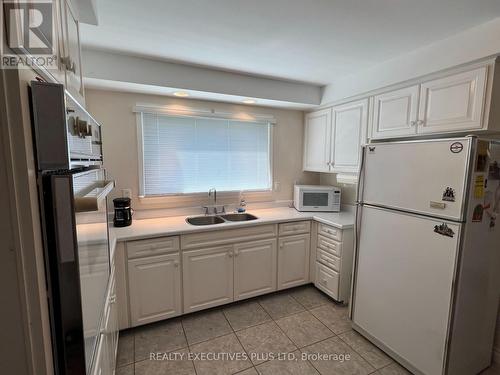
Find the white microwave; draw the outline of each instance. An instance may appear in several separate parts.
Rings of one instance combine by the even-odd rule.
[[[294,190],[294,206],[299,211],[313,211],[336,212],[340,211],[341,192],[340,188],[332,186],[306,185],[295,185]]]

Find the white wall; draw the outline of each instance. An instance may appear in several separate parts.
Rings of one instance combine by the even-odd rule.
[[[500,54],[500,17],[491,21],[472,28],[448,38],[418,49],[406,54],[387,61],[371,68],[339,79],[324,87],[322,100],[322,104],[326,104],[364,93],[442,70],[494,55]]]
[[[124,82],[159,88],[171,88],[171,92],[180,89],[192,90],[202,92],[270,100],[305,105],[319,105],[321,100],[321,89],[319,85],[308,84],[227,72],[219,70],[174,63],[127,55],[122,55],[106,51],[83,49],[82,58],[83,73],[86,80],[94,80],[106,82]]]
[[[277,109],[193,100],[133,93],[95,90],[87,90],[86,95],[86,101],[89,112],[103,125],[104,163],[112,178],[116,179],[117,187],[114,195],[121,195],[121,189],[128,188],[132,189],[133,201],[133,207],[137,209],[177,207],[186,205],[197,206],[207,202],[192,201],[181,203],[172,201],[152,204],[138,199],[138,168],[136,122],[136,116],[132,111],[136,104],[148,104],[160,106],[173,105],[203,108],[211,108],[223,112],[247,112],[274,116],[277,120],[274,130],[273,160],[274,172],[274,182],[279,181],[281,187],[279,191],[273,191],[271,200],[291,200],[295,181],[307,184],[319,184],[319,174],[302,171],[303,115],[303,111]]]
[[[349,184],[341,184],[337,182],[337,174],[320,173],[320,185],[331,185],[336,186],[341,188],[341,205],[355,205],[356,201],[357,185]]]

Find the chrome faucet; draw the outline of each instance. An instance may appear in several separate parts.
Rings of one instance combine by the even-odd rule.
[[[218,214],[224,214],[226,213],[224,205],[222,207],[221,212],[218,211],[217,202],[217,192],[216,188],[210,188],[208,192],[208,196],[211,197],[212,197],[213,194],[213,214],[217,215]],[[209,213],[209,207],[205,206],[203,207],[205,210],[205,215],[208,215]]]
[[[214,199],[214,207],[217,203],[217,192],[216,188],[210,188],[208,192],[208,196],[211,197],[213,193]]]

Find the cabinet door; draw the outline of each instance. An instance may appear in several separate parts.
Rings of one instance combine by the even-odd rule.
[[[482,123],[487,73],[487,68],[483,67],[478,69],[423,83],[421,86],[419,120],[419,133],[437,133],[442,132],[470,130],[482,128]]]
[[[332,121],[333,125],[332,140],[333,147],[331,160],[333,161],[333,172],[338,173],[357,173],[360,165],[361,149],[361,144],[366,141],[367,114],[368,106],[368,99],[354,102],[332,108]]]
[[[130,304],[131,321],[132,326],[136,326],[176,316],[181,314],[181,283],[179,261],[179,254],[171,254],[160,256],[129,260],[128,266]]]
[[[83,81],[81,67],[81,55],[79,33],[79,24],[67,0],[62,0],[64,9],[64,21],[63,29],[64,33],[62,61],[66,71],[66,89],[84,106],[84,94]]]
[[[234,299],[239,300],[271,292],[276,290],[276,239],[257,241],[243,244],[238,244],[234,246]]]
[[[183,252],[183,279],[184,301],[184,312],[187,313],[231,302],[233,301],[233,246],[223,246],[212,248]]]
[[[115,274],[113,271],[112,276],[110,283],[110,295],[109,326],[109,334],[110,340],[108,343],[108,353],[110,365],[111,369],[114,371],[116,367],[116,361],[118,342],[119,335],[118,320],[118,313],[116,299],[116,289]]]
[[[304,235],[300,235],[285,237],[279,239],[278,264],[278,289],[280,290],[308,283],[309,281],[309,271],[310,237],[309,233]]]
[[[306,115],[305,120],[304,153],[303,168],[305,171],[330,172],[331,142],[331,108],[314,112]]]
[[[334,269],[327,267],[320,263],[316,261],[316,273],[315,286],[333,298],[337,301],[339,301],[339,274]]]
[[[374,103],[372,129],[372,139],[406,136],[416,134],[416,124],[418,111],[417,109],[418,105],[419,85],[413,86],[374,96]]]

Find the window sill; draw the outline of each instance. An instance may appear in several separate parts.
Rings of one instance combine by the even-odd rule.
[[[157,196],[139,196],[138,199],[141,204],[151,206],[161,206],[165,208],[174,207],[191,207],[212,204],[212,198],[209,198],[207,193],[197,193],[195,194],[165,195]],[[243,192],[243,198],[248,202],[261,202],[273,200],[273,194],[272,190],[267,190],[263,191]],[[224,205],[235,204],[239,203],[240,196],[240,192],[217,192],[217,204]]]

